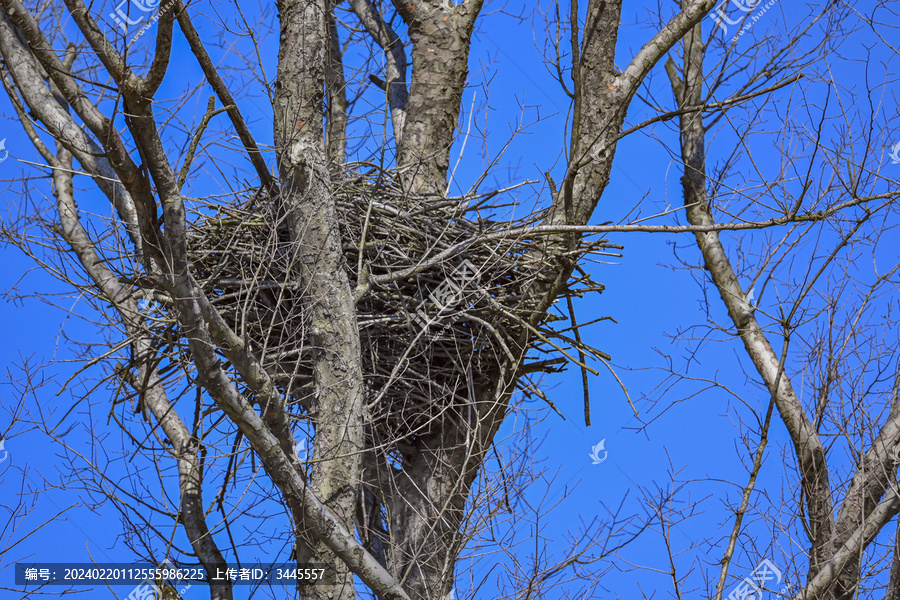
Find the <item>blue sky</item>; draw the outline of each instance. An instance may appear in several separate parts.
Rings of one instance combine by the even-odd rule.
[[[679,491],[677,508],[697,507],[694,517],[671,528],[679,568],[687,569],[696,561],[714,564],[720,559],[722,537],[731,531],[730,513],[720,500],[741,491],[727,481],[745,481],[739,423],[750,412],[726,391],[691,382],[662,389],[664,355],[671,355],[674,371],[727,383],[750,407],[764,411],[768,398],[747,378],[748,365],[737,340],[704,342],[692,360],[688,359],[689,345],[670,336],[681,328],[708,322],[703,289],[685,269],[675,269],[674,243],[683,259],[696,263],[699,259],[690,235],[630,234],[609,237],[625,247],[622,258],[591,266],[591,273],[607,290],[575,304],[581,321],[607,315],[616,319],[592,326],[583,333],[594,345],[611,356],[641,418],[637,417],[613,377],[598,364],[601,375],[590,379],[593,426],[585,427],[582,414],[581,374],[573,369],[545,379],[549,395],[564,414],[565,420],[533,403],[511,417],[502,433],[509,436],[534,417],[532,447],[503,443],[502,451],[526,454],[544,474],[524,496],[533,505],[541,498],[555,507],[541,522],[550,550],[564,557],[567,535],[622,504],[624,514],[644,514],[640,489],[671,489],[673,472],[679,482],[693,481]],[[470,84],[460,122],[465,130],[471,105],[477,111],[451,194],[466,189],[519,125],[529,125],[511,141],[492,185],[499,187],[527,179],[540,180],[547,169],[560,180],[568,102],[543,62],[541,21],[493,12],[501,5],[493,0],[477,31],[470,60]],[[90,316],[84,301],[39,271],[16,248],[1,247],[0,291],[16,289],[22,300],[0,302],[0,323],[7,343],[0,347],[0,362],[14,375],[21,362],[48,363],[54,378],[36,392],[46,410],[62,415],[72,403],[70,394],[54,395],[72,372],[73,349],[64,338],[85,339],[98,334],[93,326],[35,298],[50,294],[61,309]],[[595,222],[623,221],[639,203],[642,217],[681,204],[680,167],[669,149],[678,147],[672,125],[661,125],[626,138],[619,145],[611,181],[595,214]],[[28,538],[11,554],[39,561],[131,561],[119,538],[118,513],[101,504],[94,507],[73,493],[57,489],[45,494],[24,523],[34,526],[66,508],[66,516]],[[669,568],[659,527],[652,527],[637,542],[604,563],[609,569],[591,598],[632,597],[640,591],[668,594],[672,586],[668,574],[651,570]],[[7,504],[21,490],[56,481],[56,470],[65,468],[64,449],[21,423],[6,436],[7,461],[0,463],[0,504]],[[879,44],[867,55],[865,35],[847,39],[830,67],[846,91],[860,88],[866,79],[896,72],[896,56]],[[18,175],[40,173],[21,161],[34,161],[36,155],[17,126],[6,96],[0,100],[9,159],[0,164],[0,177],[9,182],[0,209],[6,219],[23,202]],[[775,420],[759,485],[775,504],[784,490],[790,496],[792,463],[781,459],[781,447],[790,449],[783,426]],[[655,6],[627,4],[622,21],[619,67],[652,35],[656,25],[645,20]],[[740,552],[733,576],[748,575],[761,554],[788,571],[783,554],[765,551],[771,544],[795,551],[783,537],[775,538],[761,520],[748,525],[757,532],[759,547]],[[487,560],[466,573],[461,562],[457,597],[492,598],[496,572]],[[737,43],[748,47],[767,32],[790,31],[798,17],[786,3],[777,3]],[[58,431],[73,451],[113,455],[125,441],[112,429],[97,433],[108,436],[109,447],[95,448],[79,427]],[[257,82],[240,81],[257,89],[248,104],[254,133],[263,144],[271,142],[270,108]],[[176,61],[160,96],[177,98],[200,80],[194,60]],[[805,87],[806,102],[776,105],[801,123],[803,106],[823,104],[827,88],[814,80]],[[896,126],[896,83],[888,81],[878,116]],[[198,121],[210,92],[207,87],[178,111],[187,123]],[[657,71],[647,91],[655,101],[671,109],[671,93]],[[754,154],[763,169],[778,165],[778,157],[761,135]],[[726,128],[711,146],[711,163],[732,148],[734,133]],[[0,386],[0,410],[14,411],[21,394],[13,385]],[[726,316],[715,290],[707,289],[711,316],[721,322]],[[91,395],[91,410],[103,416],[109,409],[103,389]],[[627,124],[635,124],[652,112],[635,99]],[[274,35],[263,43],[269,77],[274,73]],[[608,456],[601,464],[591,464],[591,448],[603,439]],[[775,131],[782,114],[773,108],[759,127]],[[49,193],[46,179],[28,181],[38,199]],[[211,178],[191,184],[195,192],[219,185]],[[897,239],[879,253],[896,262]],[[552,597],[566,597],[576,584],[563,584]],[[528,201],[541,188],[539,183],[522,194]],[[868,58],[869,73],[850,59]],[[527,539],[530,529],[522,521],[517,536]],[[695,587],[706,589],[701,574],[690,580]],[[450,158],[453,165],[463,145],[459,139]],[[0,433],[10,420],[6,412],[0,412]],[[11,580],[11,570],[0,568],[0,581]],[[489,578],[476,594],[472,590],[484,575]],[[654,222],[673,223],[677,216]]]

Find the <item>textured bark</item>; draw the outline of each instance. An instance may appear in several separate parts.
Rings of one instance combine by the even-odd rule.
[[[284,0],[279,3],[281,38],[275,100],[275,145],[281,182],[280,205],[287,216],[291,234],[292,265],[305,291],[307,321],[305,334],[314,357],[316,395],[311,402],[315,428],[314,449],[315,460],[310,479],[311,490],[328,506],[347,529],[353,528],[364,445],[364,408],[360,349],[355,307],[340,240],[324,146],[322,118],[329,36],[327,25],[328,3],[324,1]],[[315,556],[337,567],[334,586],[308,586],[300,590],[304,597],[355,598],[353,575],[346,566],[335,560],[325,544],[313,537],[309,548],[298,548],[297,562],[315,562]]]
[[[892,459],[892,450],[900,439],[900,407],[895,393],[888,419],[871,446],[861,457],[840,507],[833,532],[831,548],[836,549],[848,544],[856,532],[865,525],[866,520],[875,512],[880,502],[884,500],[886,494],[894,497],[897,493],[890,487],[895,482],[897,466]],[[863,555],[859,552],[848,557],[834,590],[833,597],[843,600],[850,600],[855,596],[860,579]],[[892,566],[892,579],[895,570]]]
[[[105,164],[114,170],[108,181],[122,181],[128,197],[140,197],[143,204],[132,213],[144,240],[155,243],[158,284],[170,292],[197,371],[198,381],[247,438],[295,515],[300,514],[309,534],[340,559],[331,562],[339,568],[346,563],[382,598],[407,598],[397,584],[357,542],[344,524],[347,517],[338,517],[313,494],[298,463],[277,393],[247,347],[227,326],[194,281],[187,260],[186,214],[178,182],[159,138],[149,99],[141,94],[144,81],[117,63],[115,55],[101,57],[122,81],[129,130],[141,154],[144,169],[138,170],[108,118],[92,105],[46,43],[35,22],[19,2],[12,0],[3,5],[10,18],[0,21],[0,47],[7,65],[14,64],[12,78],[32,112],[49,121],[49,130],[83,159],[82,165],[114,202],[121,200],[115,185],[103,187]],[[359,385],[359,377],[328,368],[329,358],[325,355],[321,375],[324,403],[335,396],[343,404],[326,405],[331,412],[320,416],[323,444],[317,451],[323,456],[339,452],[358,431],[351,426],[360,416],[358,395],[341,395],[340,386]],[[179,466],[184,490],[186,527],[199,557],[207,551],[209,564],[219,563],[209,546],[208,529],[195,518],[203,515],[194,442],[174,425],[165,431],[178,449]],[[71,120],[42,81],[36,59],[50,76],[60,97],[69,102],[104,148],[92,154],[112,157],[109,163],[91,159],[92,142]],[[249,389],[263,405],[263,418],[245,401],[223,368],[216,352],[226,355]],[[159,386],[142,387],[154,415],[161,417],[168,428],[171,411],[162,406]],[[163,237],[156,228],[156,205],[150,188],[151,176],[161,201],[166,232]],[[90,38],[96,29],[88,14],[82,14],[75,20]],[[333,340],[328,331],[319,332],[321,348],[349,348],[354,343],[329,345]],[[86,270],[102,272],[103,260],[87,257],[83,263]],[[335,462],[345,474],[357,460],[352,453],[347,460],[342,456]],[[318,473],[320,490],[332,484],[331,473],[324,469]],[[26,53],[9,20],[16,21],[30,47]],[[101,40],[91,40],[98,55],[110,49]],[[351,303],[351,310],[336,314],[355,324]],[[321,319],[321,303],[310,302]],[[348,353],[358,362],[358,345]],[[98,288],[105,294],[104,279],[97,279]],[[342,289],[345,301],[349,296],[349,285]],[[341,477],[332,479],[344,483],[354,480]],[[338,296],[328,293],[325,304]],[[293,195],[293,200],[302,201],[306,196]],[[111,273],[105,278],[118,286]],[[156,381],[150,373],[142,381]],[[321,124],[317,136],[321,144]],[[325,444],[337,439],[339,444]]]
[[[896,527],[893,553],[889,580],[884,600],[900,600],[900,518],[898,518]]]
[[[495,373],[481,374],[491,384],[479,383],[475,386],[475,415],[468,418],[456,414],[444,415],[439,434],[419,440],[408,460],[414,463],[404,471],[393,493],[391,522],[400,523],[391,530],[394,562],[392,573],[401,580],[414,599],[444,599],[450,590],[453,566],[459,546],[458,527],[467,494],[501,424],[516,384],[516,374],[531,334],[524,328],[512,348],[516,362],[500,364]],[[399,163],[410,171],[405,179],[412,189],[439,194],[446,183],[449,151],[465,81],[466,62],[453,60],[466,58],[471,27],[467,22],[468,13],[454,12],[449,15],[434,7],[419,3],[397,8],[408,22],[413,43],[413,82]],[[604,3],[601,9],[603,33],[584,40],[589,49],[590,83],[612,76],[612,60],[618,23],[618,7],[609,7]],[[556,269],[554,257],[547,257],[552,268],[546,286],[535,290],[522,303],[536,308],[536,320],[551,305],[555,295],[568,281],[571,265]],[[598,199],[608,179],[612,155],[610,150],[607,161],[575,173],[579,183],[578,194],[590,181]],[[580,211],[585,223],[596,204],[596,197]],[[589,122],[611,118],[598,107]],[[616,105],[614,113],[624,118],[624,108]],[[593,72],[601,64],[607,65],[604,73]],[[613,141],[619,130],[618,124],[611,129]],[[592,88],[590,94],[603,93]],[[557,224],[551,216],[547,222]]]
[[[886,494],[897,495],[892,486],[896,482],[897,464],[894,459],[900,440],[900,370],[895,375],[890,411],[886,421],[866,452],[862,454],[839,510],[834,530],[833,547],[838,548],[848,543],[853,535],[873,513]],[[842,599],[852,598],[858,586],[861,572],[861,553],[848,558],[847,565],[841,574],[838,589],[842,594]],[[900,567],[896,541],[891,573],[893,588],[890,584],[888,595],[900,593],[896,588]],[[827,386],[823,393],[828,393]]]
[[[457,419],[444,418],[440,433],[418,438],[414,452],[406,458],[403,471],[395,477],[391,504],[388,508],[391,538],[390,561],[394,575],[404,586],[411,598],[436,600],[449,597],[452,586],[456,559],[460,550],[459,533],[471,480],[467,480],[463,468],[471,458],[460,432]]]
[[[403,172],[405,181],[411,191],[440,195],[444,193],[449,165],[449,154],[457,124],[467,75],[471,35],[483,0],[470,0],[447,11],[441,2],[436,0],[394,0],[395,5],[407,24],[412,46],[412,72],[408,103],[398,147],[398,165]]]
[[[819,563],[814,576],[810,576],[805,590],[795,596],[795,600],[807,600],[811,598],[852,598],[856,586],[849,590],[845,588],[842,574],[848,571],[850,566],[859,562],[859,557],[887,523],[895,517],[900,509],[900,495],[891,492],[867,516],[864,522],[848,536],[845,542],[826,560]],[[858,580],[858,575],[854,575],[854,580]]]
[[[434,599],[447,597],[459,542],[459,520],[467,494],[506,414],[522,360],[533,333],[523,326],[510,345],[513,358],[499,363],[495,372],[481,374],[474,388],[474,415],[446,414],[436,435],[420,439],[406,458],[410,462],[392,488],[391,524],[397,516],[400,523],[391,529],[392,569],[413,598]],[[616,145],[629,101],[652,66],[713,6],[712,0],[697,3],[677,16],[641,50],[624,72],[618,75],[614,62],[621,3],[611,2],[590,2],[582,46],[582,76],[575,101],[572,148],[568,172],[544,225],[583,225],[588,222],[608,182]],[[446,183],[447,157],[465,79],[461,64],[451,61],[457,48],[471,33],[465,28],[471,1],[453,8],[453,14],[438,15],[432,5],[394,3],[409,25],[413,44],[413,81],[399,164],[409,169],[419,157],[432,156],[431,163],[412,170],[406,179],[414,190],[438,193]],[[547,265],[547,277],[522,300],[537,323],[568,283],[574,264],[551,253],[542,258]]]
[[[346,109],[337,41],[327,0],[279,1],[281,40],[275,98],[275,151],[280,179],[276,183],[181,2],[160,23],[154,60],[145,78],[136,75],[106,41],[80,0],[65,0],[78,26],[121,90],[129,131],[140,153],[139,169],[108,118],[87,100],[75,81],[55,66],[58,61],[19,0],[0,0],[31,46],[27,60],[37,56],[65,98],[74,106],[99,145],[68,120],[56,130],[100,184],[102,168],[124,185],[108,186],[110,199],[135,198],[131,221],[139,231],[138,240],[154,247],[160,284],[172,297],[201,385],[247,438],[293,514],[298,530],[297,562],[325,561],[338,572],[334,586],[302,587],[303,598],[354,598],[352,570],[381,598],[445,599],[449,596],[461,540],[460,527],[470,488],[505,416],[522,357],[533,337],[524,325],[511,340],[512,357],[498,362],[495,372],[473,374],[476,383],[460,394],[470,399],[472,411],[447,410],[436,427],[405,451],[403,469],[366,467],[368,489],[360,489],[365,420],[359,338],[351,284],[346,273],[328,169],[329,160],[342,160]],[[307,400],[316,430],[309,482],[295,455],[283,399],[243,338],[230,329],[193,278],[188,261],[184,199],[157,130],[151,98],[164,76],[171,46],[172,20],[176,18],[214,91],[224,105],[265,190],[276,196],[290,228],[292,275],[304,290],[305,330],[297,332],[314,355],[315,396]],[[395,7],[407,24],[412,46],[412,74],[407,91],[406,54],[396,35],[366,1],[351,3],[388,58],[387,95],[398,143],[398,163],[411,192],[443,194],[466,80],[469,46],[481,0],[451,6],[441,0],[395,1]],[[620,2],[590,2],[583,40],[576,31],[573,44],[579,53],[569,169],[544,225],[586,225],[606,186],[627,105],[649,70],[714,3],[706,0],[692,5],[668,24],[620,74],[614,69]],[[218,561],[202,521],[202,500],[195,442],[172,422],[163,427],[177,447],[189,537],[212,563]],[[548,251],[546,276],[522,301],[537,322],[568,283],[574,264]],[[148,408],[163,423],[169,412],[152,373],[146,373]],[[0,47],[6,58],[24,49],[4,16]],[[373,552],[366,552],[354,538],[354,521],[372,518],[372,535],[360,530]],[[258,413],[241,393],[243,383],[263,409]],[[166,235],[161,234],[155,216],[161,206]],[[43,118],[54,118],[53,108],[34,108]],[[321,120],[327,92],[328,137]],[[47,92],[39,76],[28,85],[45,91],[35,95]],[[16,85],[22,88],[23,74],[15,73]],[[569,232],[556,239],[573,240]]]

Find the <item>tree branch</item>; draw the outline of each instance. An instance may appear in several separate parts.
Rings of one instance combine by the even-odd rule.
[[[832,498],[825,450],[815,427],[807,416],[787,374],[783,372],[782,361],[786,355],[789,338],[786,334],[780,361],[759,323],[716,231],[695,233],[696,242],[712,281],[718,290],[748,354],[775,402],[781,417],[791,437],[802,477],[803,491],[806,495],[812,545],[810,571],[812,576],[829,553],[833,525]],[[687,219],[693,225],[708,225],[714,222],[706,187],[705,130],[701,113],[691,113],[680,116],[681,151],[684,170],[682,181]],[[684,61],[679,107],[696,106],[702,102],[703,68],[704,53],[701,26],[697,24],[684,37]]]
[[[63,106],[58,102],[45,83],[39,67],[30,51],[20,40],[12,24],[3,14],[0,18],[0,50],[12,80],[32,114],[36,115],[48,132],[71,152],[114,206],[138,252],[142,250],[143,244],[136,206],[132,196],[122,184],[114,167],[105,157],[103,149],[79,127]],[[15,93],[4,75],[4,83],[11,99],[15,99]],[[92,114],[96,111],[93,105],[88,112]],[[60,62],[57,68],[65,68]],[[152,234],[144,231],[145,236]]]
[[[384,19],[370,0],[350,0],[350,6],[374,41],[381,47],[384,52],[387,63],[387,78],[384,86],[392,119],[394,134],[398,147],[402,138],[409,95],[408,85],[406,79],[408,66],[405,48],[402,41],[393,29]]]
[[[194,55],[197,59],[204,74],[223,106],[231,107],[228,113],[236,132],[244,147],[250,161],[256,171],[261,183],[266,189],[274,190],[277,185],[267,166],[259,148],[248,128],[235,100],[224,81],[219,74],[204,46],[197,31],[194,27],[188,13],[181,0],[176,0],[175,9],[179,25]]]

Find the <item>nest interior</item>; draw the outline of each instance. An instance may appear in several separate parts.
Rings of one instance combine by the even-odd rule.
[[[346,266],[351,285],[360,283],[360,265],[369,288],[356,303],[370,422],[377,439],[409,442],[440,427],[441,415],[470,403],[472,389],[485,383],[503,359],[512,356],[513,330],[519,331],[533,309],[523,301],[527,287],[548,274],[547,240],[523,235],[521,230],[538,221],[540,212],[497,222],[481,216],[514,212],[514,204],[497,205],[494,195],[469,198],[415,197],[403,191],[395,173],[357,162],[333,180]],[[189,236],[194,276],[237,333],[248,340],[284,395],[296,404],[307,407],[313,390],[310,348],[306,347],[303,287],[292,274],[289,231],[275,203],[258,194],[228,206],[218,205],[194,222]],[[533,371],[559,371],[559,365],[572,359],[583,367],[584,353],[606,357],[570,334],[570,327],[554,326],[552,314],[539,327],[529,355],[541,365]],[[582,272],[564,294],[576,296],[602,288]],[[601,251],[612,246],[604,241],[581,242],[569,256]],[[525,384],[526,393],[536,392],[536,387]]]

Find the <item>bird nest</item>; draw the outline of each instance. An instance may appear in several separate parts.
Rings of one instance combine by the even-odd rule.
[[[416,197],[404,192],[394,174],[366,164],[354,164],[333,182],[348,277],[360,292],[356,304],[366,391],[373,431],[379,439],[408,440],[441,426],[442,415],[471,404],[474,391],[490,384],[502,362],[515,359],[519,333],[532,322],[532,357],[542,353],[531,372],[556,370],[569,359],[583,365],[584,355],[606,356],[567,336],[569,328],[551,327],[552,318],[531,319],[535,306],[526,303],[528,287],[555,274],[558,264],[546,258],[564,253],[545,239],[521,233],[540,218],[538,213],[502,221],[485,220],[482,216],[513,212],[514,205],[497,205],[495,195],[467,198]],[[289,230],[276,205],[259,194],[234,206],[217,206],[192,225],[189,244],[195,277],[232,327],[251,343],[267,371],[293,405],[312,407],[312,366],[304,313],[307,300],[291,268]],[[603,289],[582,274],[563,295]],[[570,258],[609,247],[608,243],[582,242],[565,254]],[[524,383],[527,392],[541,394],[537,388]]]

